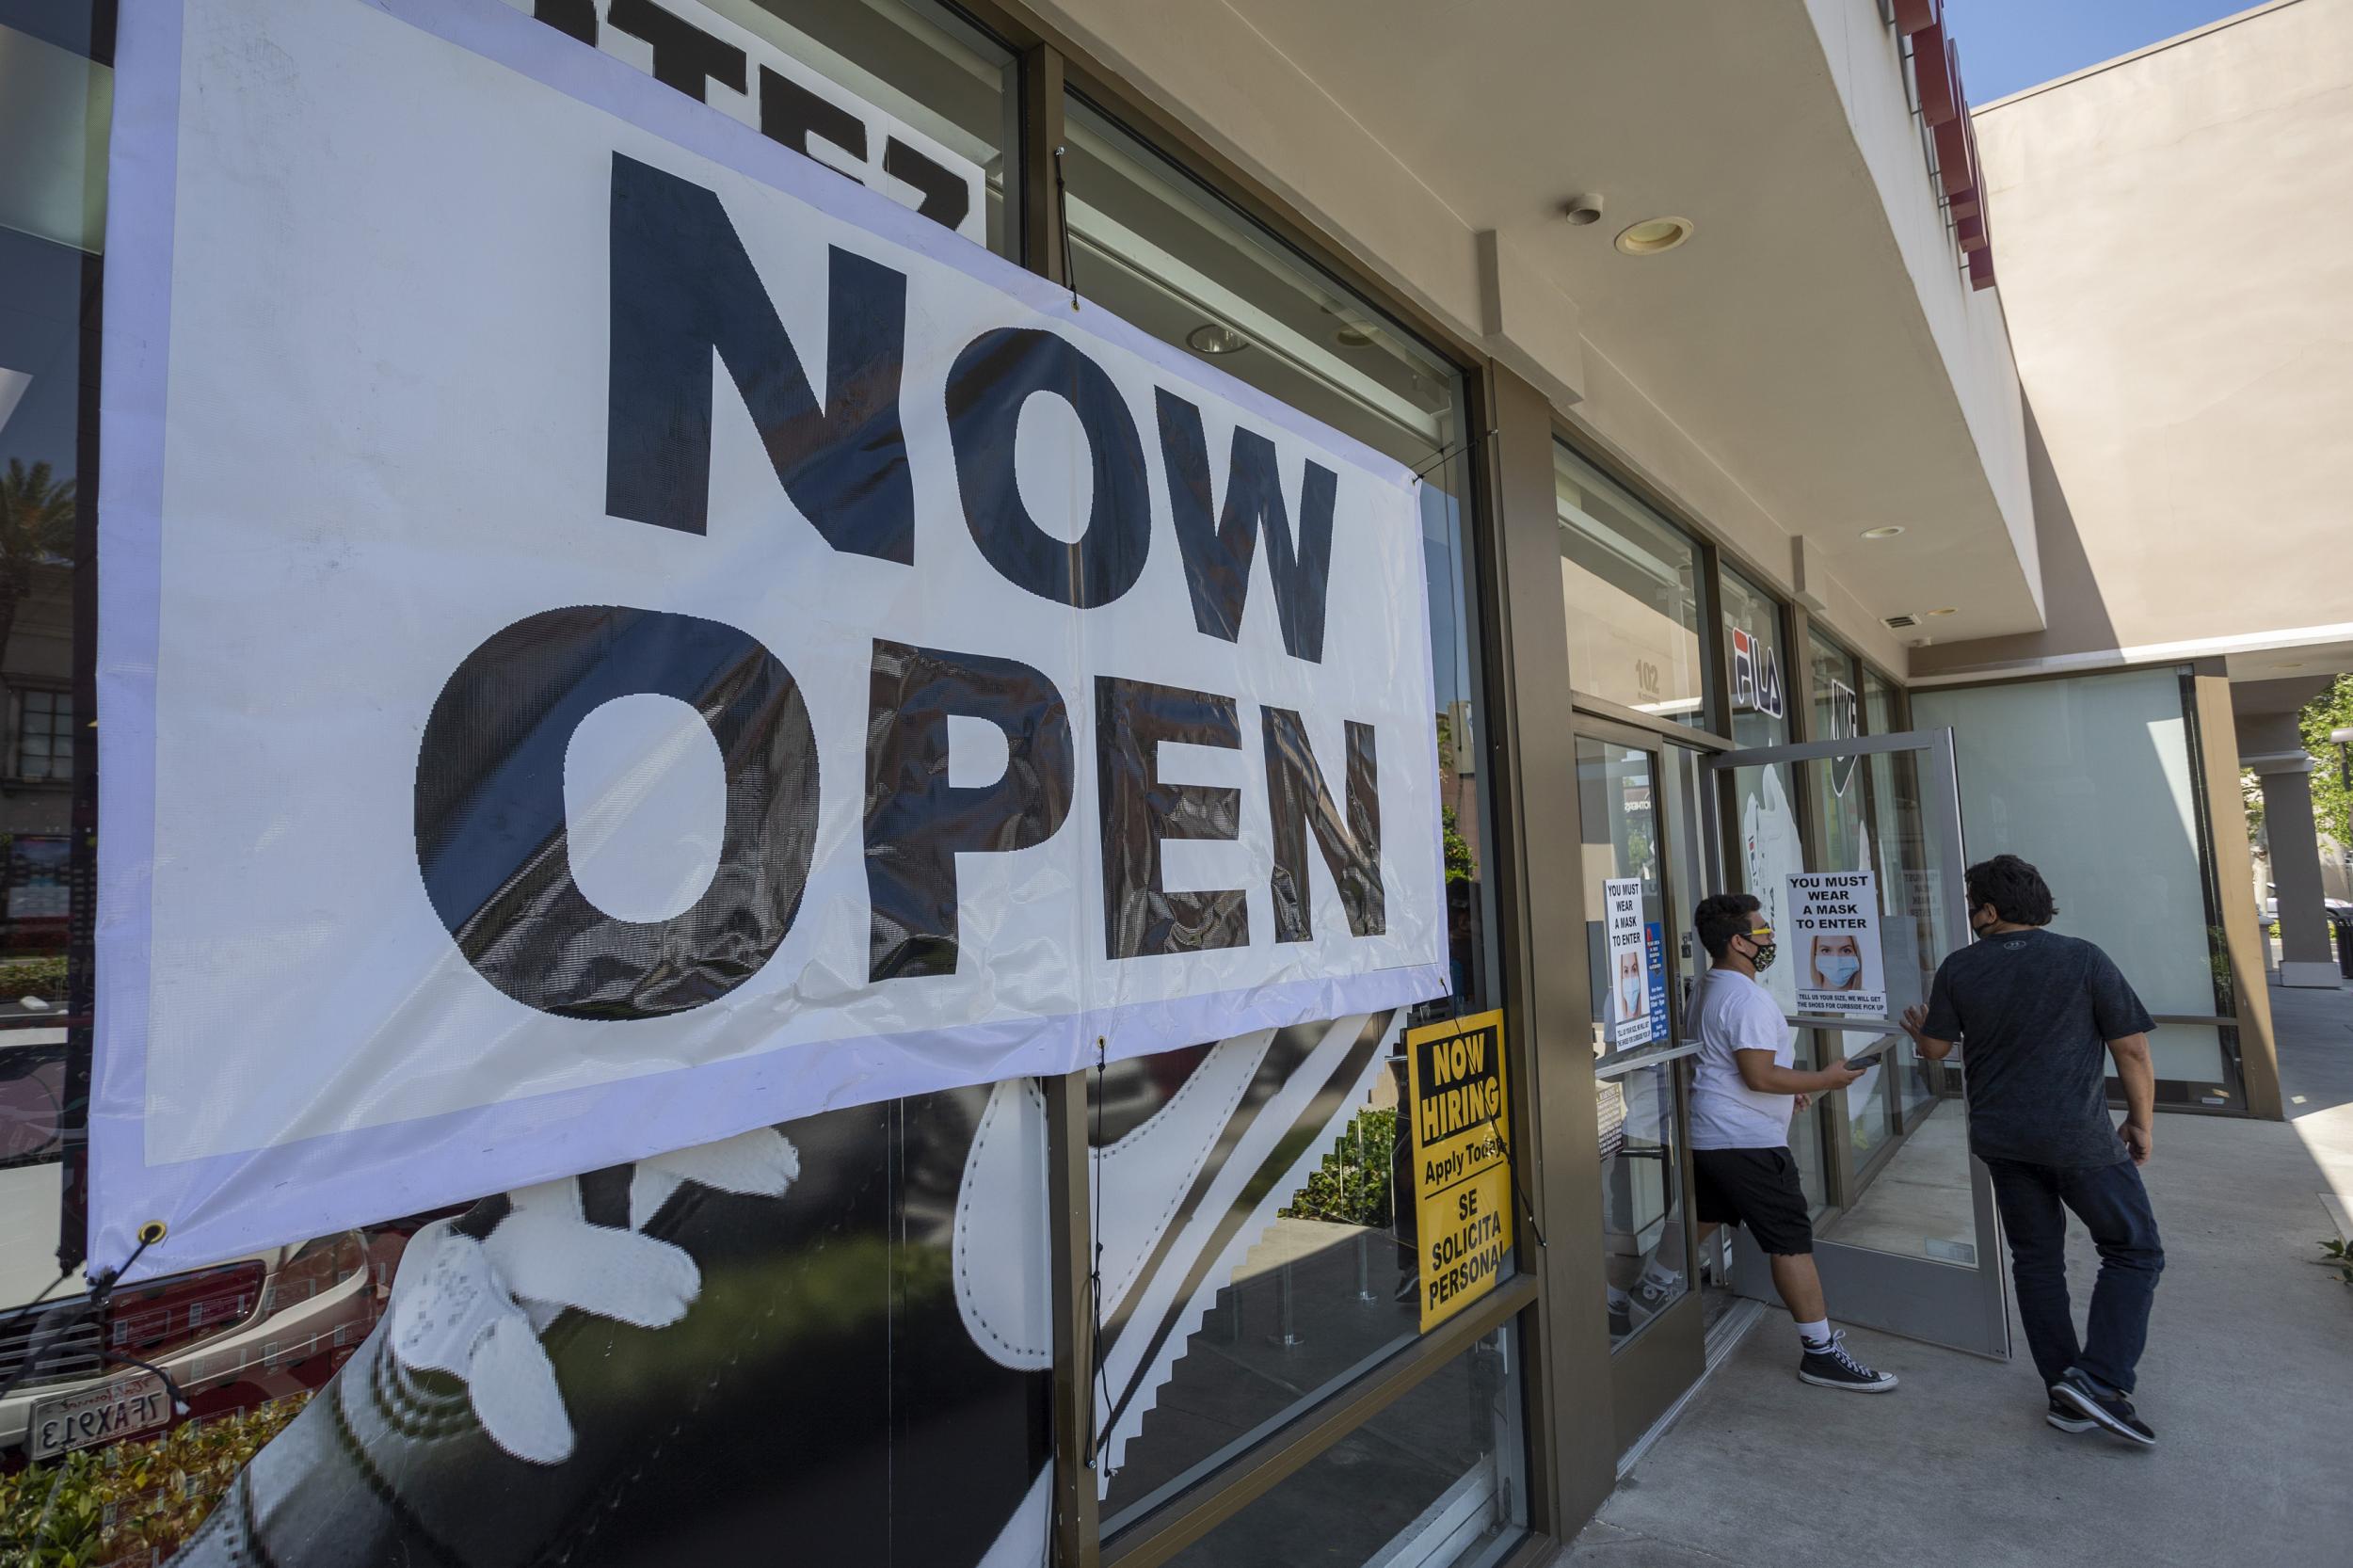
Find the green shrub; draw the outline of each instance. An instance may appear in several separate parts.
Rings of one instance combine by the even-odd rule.
[[[310,1397],[306,1390],[243,1412],[182,1424],[157,1437],[77,1451],[0,1479],[0,1568],[105,1568],[112,1564],[161,1563],[194,1533],[248,1460],[294,1417]]]
[[[1314,1219],[1385,1229],[1391,1224],[1391,1166],[1397,1112],[1393,1110],[1369,1110],[1358,1114],[1305,1185],[1280,1213],[1283,1218]]]
[[[63,954],[0,959],[0,1000],[11,1001],[27,993],[52,998],[62,995],[66,985],[67,961]]]

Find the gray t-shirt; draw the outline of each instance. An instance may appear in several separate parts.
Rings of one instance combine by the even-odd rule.
[[[1972,1148],[1979,1157],[2079,1168],[2109,1165],[2129,1157],[2108,1113],[2105,1092],[2106,1041],[2151,1031],[2153,1021],[2112,961],[2093,943],[2039,929],[2001,933],[1950,954],[1937,969],[1923,1033],[1932,1038],[1962,1041]]]

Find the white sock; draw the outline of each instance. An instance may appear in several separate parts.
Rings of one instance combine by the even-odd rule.
[[[1796,1326],[1802,1342],[1810,1349],[1817,1349],[1825,1346],[1832,1340],[1833,1333],[1829,1320],[1808,1322],[1798,1322]]]
[[[1631,1301],[1626,1291],[1620,1288],[1605,1284],[1608,1304],[1614,1308],[1630,1308]]]

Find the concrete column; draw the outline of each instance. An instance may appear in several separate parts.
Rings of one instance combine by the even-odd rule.
[[[2340,984],[2339,968],[2331,955],[2310,781],[2314,760],[2299,752],[2245,759],[2247,764],[2256,773],[2263,792],[2272,880],[2277,888],[2279,921],[2282,939],[2281,982],[2288,986],[2336,988]]]

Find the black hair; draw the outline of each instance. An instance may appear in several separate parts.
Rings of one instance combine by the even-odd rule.
[[[2053,894],[2035,866],[2013,855],[2005,854],[1970,867],[1965,873],[1966,899],[1971,911],[1990,904],[2004,922],[2037,927],[2047,925],[2057,912]]]
[[[1725,955],[1729,942],[1734,936],[1749,935],[1753,928],[1753,916],[1761,906],[1756,897],[1744,893],[1721,893],[1705,899],[1694,911],[1694,927],[1703,945],[1713,959],[1721,960]]]

